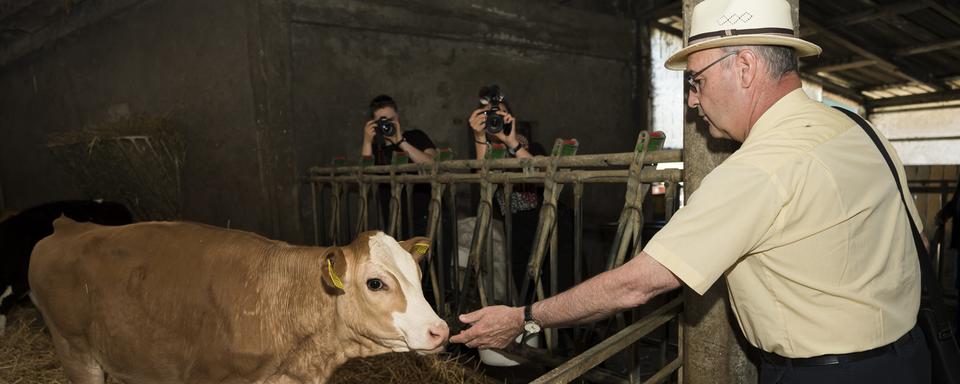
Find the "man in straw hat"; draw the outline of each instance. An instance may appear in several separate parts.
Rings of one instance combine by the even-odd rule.
[[[871,139],[846,115],[808,98],[801,89],[797,57],[820,54],[820,47],[795,37],[790,6],[786,0],[705,0],[693,8],[688,45],[667,59],[666,68],[687,71],[688,103],[707,122],[711,136],[739,141],[742,147],[704,178],[688,202],[638,255],[621,267],[601,274],[561,294],[522,308],[492,306],[459,317],[472,327],[450,339],[474,347],[504,347],[531,324],[552,327],[595,321],[646,302],[652,297],[684,284],[702,295],[720,276],[726,277],[732,309],[747,340],[761,350],[761,383],[930,383],[930,358],[921,332],[915,327],[920,298],[919,264],[909,224],[890,171]],[[916,218],[916,209],[910,200],[909,210]],[[894,161],[903,175],[902,165],[894,155]]]

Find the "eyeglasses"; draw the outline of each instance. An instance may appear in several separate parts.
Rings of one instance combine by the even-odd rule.
[[[708,65],[702,69],[689,75],[686,80],[690,86],[690,89],[695,93],[700,93],[700,87],[699,80],[694,80],[711,67],[716,64],[728,57],[738,54],[741,51],[737,50],[728,53],[722,56]]]

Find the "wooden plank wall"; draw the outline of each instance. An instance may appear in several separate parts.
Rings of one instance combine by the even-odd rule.
[[[951,199],[960,173],[960,165],[928,165],[924,166],[905,166],[908,181],[920,215],[923,221],[924,233],[929,240],[934,234],[935,228],[935,217],[945,203]],[[943,260],[939,263],[942,268],[939,272],[941,283],[948,297],[956,297],[955,282],[955,264],[957,260],[955,251],[947,250],[943,254]],[[943,244],[952,244],[952,226],[958,224],[951,219],[945,228]]]
[[[929,237],[933,235],[935,216],[945,202],[952,197],[954,186],[958,179],[958,172],[960,172],[960,165],[925,165],[923,166],[905,166],[907,178],[919,212],[923,220],[924,234]],[[939,191],[928,191],[927,188],[935,188]]]

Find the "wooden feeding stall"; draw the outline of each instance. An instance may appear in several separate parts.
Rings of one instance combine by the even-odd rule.
[[[682,161],[680,150],[662,150],[663,135],[640,132],[634,152],[602,154],[577,155],[578,141],[557,139],[550,155],[530,158],[504,158],[495,149],[483,160],[455,160],[443,154],[431,165],[408,164],[398,160],[389,165],[376,166],[361,160],[359,165],[347,165],[343,158],[336,159],[333,166],[311,168],[305,181],[310,185],[314,240],[317,244],[340,244],[361,232],[377,226],[392,235],[399,234],[412,215],[400,202],[409,200],[414,184],[430,184],[431,193],[426,235],[434,242],[424,278],[428,283],[438,314],[445,318],[455,334],[461,326],[455,316],[483,306],[497,304],[522,305],[558,293],[558,237],[571,234],[558,235],[558,201],[565,186],[572,187],[574,226],[572,237],[574,245],[574,281],[584,279],[583,195],[585,185],[621,184],[626,190],[619,218],[615,218],[615,230],[604,260],[605,270],[617,267],[642,248],[643,206],[653,183],[664,183],[666,201],[676,201],[683,175],[680,169],[656,169],[657,163]],[[569,382],[581,377],[594,382],[657,382],[674,376],[681,366],[683,351],[678,349],[678,320],[684,305],[679,297],[661,301],[589,327],[579,327],[569,332],[546,329],[544,349],[518,345],[501,353],[509,359],[549,370],[544,376],[530,378],[537,382]],[[540,184],[543,189],[536,232],[529,255],[511,255],[511,246],[498,246],[492,242],[496,191],[502,187],[506,196],[516,184]],[[443,234],[444,221],[458,222],[458,192],[479,185],[479,194],[472,233]],[[506,274],[494,266],[498,254],[508,260],[517,257],[527,260],[523,282],[518,288],[513,286],[508,262]],[[648,367],[640,363],[641,339],[655,331],[661,332],[653,343],[657,362]],[[444,253],[444,240],[458,244],[461,237],[470,237],[465,266],[454,262],[458,257]],[[511,212],[503,209],[503,229],[509,244],[513,225]],[[370,190],[389,190],[388,202],[383,200]],[[380,205],[389,205],[388,215],[380,217]],[[615,357],[621,361],[605,367],[600,364]],[[669,218],[676,206],[668,203],[665,215]],[[498,293],[497,286],[507,286],[505,298]],[[549,269],[549,278],[541,279],[542,269]]]
[[[49,137],[47,146],[58,160],[75,178],[82,191],[90,198],[100,198],[124,203],[139,220],[175,220],[181,217],[181,186],[180,171],[185,159],[185,149],[175,122],[167,116],[132,116],[121,120],[88,126],[76,131],[70,131]]]

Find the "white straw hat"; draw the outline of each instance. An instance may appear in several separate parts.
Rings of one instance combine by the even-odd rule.
[[[819,55],[822,49],[813,43],[794,37],[794,28],[791,7],[787,0],[706,0],[694,6],[690,24],[690,34],[686,47],[675,53],[666,61],[665,67],[672,70],[685,70],[688,56],[694,52],[717,47],[745,45],[772,45],[792,47],[796,50],[798,57]]]

